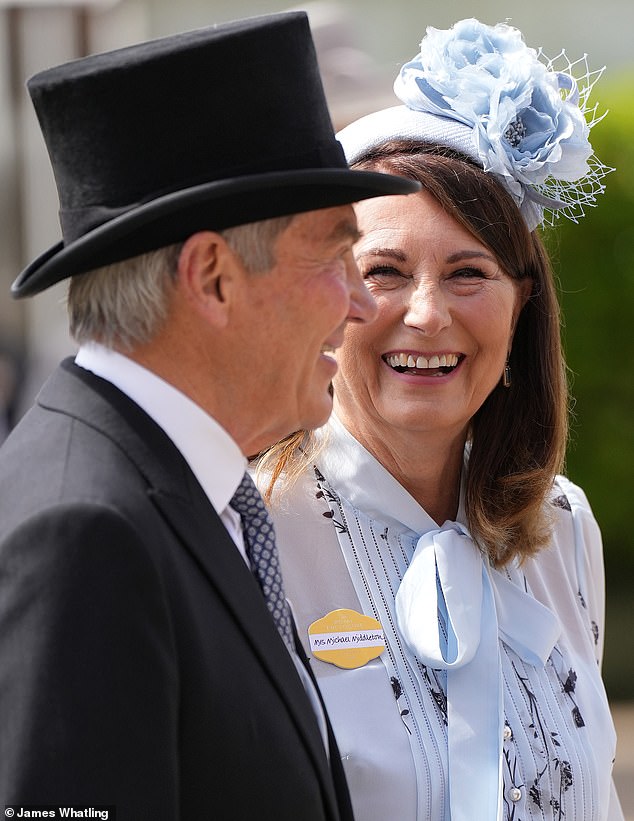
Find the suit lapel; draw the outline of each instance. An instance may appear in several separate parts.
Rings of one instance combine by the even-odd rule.
[[[204,497],[204,504],[193,503],[160,491],[152,491],[151,496],[155,504],[187,549],[194,557],[219,596],[233,615],[255,655],[287,705],[297,727],[310,750],[316,766],[323,774],[326,770],[322,740],[303,686],[269,613],[258,585],[215,512]]]
[[[110,383],[80,368],[68,359],[53,375],[38,397],[39,404],[68,414],[99,430],[128,454],[148,483],[148,494],[182,545],[194,558],[218,596],[222,599],[267,675],[286,704],[298,731],[309,751],[323,786],[323,792],[333,819],[339,817],[321,737],[311,706],[293,663],[272,620],[258,586],[200,485],[180,453],[163,431],[145,412]]]

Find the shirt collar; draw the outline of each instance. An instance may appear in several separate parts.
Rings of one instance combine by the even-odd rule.
[[[318,431],[318,438],[327,445],[317,458],[327,477],[352,505],[369,516],[401,529],[405,528],[419,535],[438,528],[437,524],[421,506],[383,466],[378,460],[357,441],[334,413],[326,426]],[[457,521],[465,524],[462,487]]]
[[[242,478],[248,463],[237,444],[218,422],[184,394],[152,372],[129,358],[100,344],[92,342],[81,346],[75,360],[77,365],[110,382],[144,410],[163,430],[183,455],[216,511],[222,512],[228,504]]]

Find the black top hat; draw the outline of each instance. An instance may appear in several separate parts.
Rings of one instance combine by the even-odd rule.
[[[14,297],[30,296],[69,276],[183,240],[196,230],[224,228],[273,217],[343,204],[383,194],[408,193],[418,188],[415,182],[391,175],[349,170],[340,145],[335,138],[323,90],[307,16],[303,11],[256,17],[168,37],[70,62],[37,74],[27,82],[48,149],[57,184],[63,240],[43,254],[20,274],[11,288]]]

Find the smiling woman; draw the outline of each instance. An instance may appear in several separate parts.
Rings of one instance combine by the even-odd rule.
[[[422,183],[421,193],[359,203],[356,208],[361,237],[353,253],[379,313],[374,323],[350,325],[336,354],[332,420],[312,437],[301,432],[262,457],[261,470],[271,498],[286,589],[337,735],[357,821],[465,819],[472,821],[622,821],[611,778],[616,737],[600,675],[603,640],[603,570],[600,533],[583,491],[561,475],[566,442],[568,401],[554,277],[537,227],[562,214],[576,219],[599,190],[603,167],[592,155],[586,111],[589,88],[580,89],[571,73],[556,72],[509,26],[488,27],[468,19],[447,32],[429,31],[418,56],[403,68],[395,87],[406,104],[357,120],[338,135],[354,168],[398,174]],[[313,646],[313,634],[355,635],[369,617],[381,626],[370,660],[340,653],[325,659]]]
[[[451,453],[457,477],[470,421],[500,381],[513,347],[513,335],[518,316],[532,285],[530,277],[512,278],[479,240],[444,210],[429,192],[408,198],[400,197],[391,205],[366,208],[360,203],[357,212],[363,237],[355,252],[363,278],[377,301],[379,318],[367,328],[352,327],[338,356],[339,372],[334,380],[337,417],[360,442],[371,442],[372,453],[385,465],[389,460],[393,474],[411,492],[417,479],[405,454],[399,454],[394,441],[398,436],[410,441],[415,434],[432,436],[436,452],[442,437],[445,441],[443,463]],[[454,486],[454,499],[445,499],[446,507],[439,509],[431,486],[420,501],[439,523],[456,517],[459,490]],[[430,444],[418,440],[417,445],[430,452]]]
[[[529,231],[507,191],[497,181],[448,148],[405,140],[393,140],[358,161],[364,167],[382,167],[423,182],[424,192],[410,198],[396,197],[392,207],[356,207],[363,238],[355,250],[361,271],[379,306],[379,319],[367,329],[351,328],[339,358],[341,375],[346,371],[345,354],[357,361],[367,347],[385,363],[386,356],[454,357],[457,366],[444,377],[406,374],[384,385],[373,382],[370,368],[349,378],[365,381],[365,390],[349,389],[345,379],[335,380],[335,406],[346,427],[364,442],[373,441],[372,451],[439,523],[456,517],[459,484],[422,480],[406,458],[422,448],[428,459],[437,452],[443,475],[460,476],[465,442],[468,438],[472,460],[464,481],[470,530],[495,565],[515,554],[528,555],[541,547],[548,534],[542,502],[562,464],[567,426],[567,402],[559,334],[558,307],[550,268],[539,237]],[[413,450],[409,440],[415,431],[426,432],[432,441],[418,442]],[[372,403],[372,411],[357,414],[362,395]],[[392,437],[404,436],[403,453],[397,455]],[[355,395],[353,413],[345,408],[351,392]],[[513,378],[513,391],[504,385]],[[390,452],[382,455],[380,442]],[[383,366],[376,373],[387,377]]]

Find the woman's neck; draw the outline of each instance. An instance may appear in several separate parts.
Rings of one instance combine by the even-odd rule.
[[[393,427],[377,427],[372,424],[365,425],[339,414],[340,420],[348,430],[410,494],[439,525],[448,520],[455,520],[458,511],[461,477],[466,430],[454,435],[437,431],[415,431]]]

